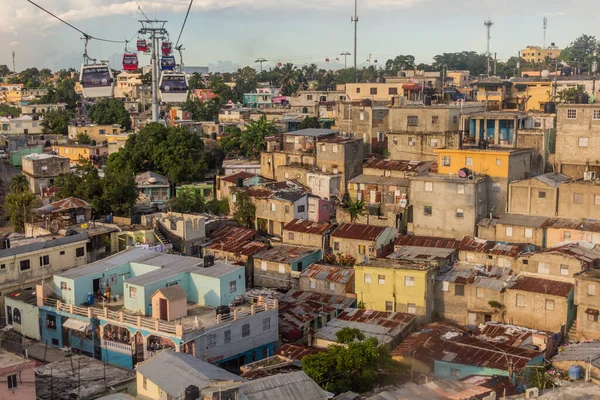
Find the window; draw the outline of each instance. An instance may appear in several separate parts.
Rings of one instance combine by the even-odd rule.
[[[573,203],[578,204],[582,204],[583,202],[583,194],[578,193],[574,193],[573,196]]]
[[[438,139],[431,139],[430,142],[431,147],[437,148],[438,146]]]
[[[146,390],[147,390],[147,378],[145,377],[143,377],[143,389]]]
[[[281,262],[278,266],[278,272],[282,274],[284,274],[286,271],[286,265],[282,263]]]
[[[596,285],[594,284],[588,283],[587,288],[587,292],[588,296],[596,296]]]
[[[385,275],[380,275],[382,274],[378,275],[378,283],[381,284],[385,284]]]
[[[450,370],[450,376],[454,378],[459,378],[461,377],[461,373],[460,369],[452,368]]]
[[[418,116],[416,116],[412,115],[414,116],[407,116],[407,126],[414,126],[414,127],[418,126]]]
[[[461,284],[455,284],[455,291],[454,295],[457,296],[464,296],[464,288],[465,286]]]
[[[356,89],[356,93],[360,93],[360,87],[357,87]]]
[[[262,320],[263,330],[264,331],[265,331],[269,330],[271,325],[270,322],[271,322],[270,318],[265,318]]]
[[[130,287],[129,290],[129,294],[130,298],[135,299],[137,299],[137,288],[133,287]]]
[[[230,293],[232,293],[236,292],[237,288],[237,283],[234,279],[233,281],[230,281]]]
[[[549,264],[541,262],[539,262],[538,265],[538,273],[541,274],[550,274],[550,268]]]
[[[413,137],[409,137],[408,140],[408,146],[416,146],[416,139]]]
[[[510,237],[511,236],[513,235],[513,227],[511,226],[506,226],[505,229],[505,235]]]
[[[567,119],[576,119],[577,117],[577,110],[575,109],[568,109],[567,112]]]
[[[405,276],[404,282],[405,286],[410,287],[414,287],[415,285],[415,278],[412,276]]]
[[[338,146],[337,144],[333,144],[332,147],[332,151],[335,153],[339,152],[338,151]]]
[[[215,347],[216,345],[216,334],[211,334],[207,335],[207,347]]]
[[[483,298],[485,297],[485,293],[484,288],[480,287],[476,287],[476,297],[479,298]]]
[[[527,259],[523,259],[522,262],[523,265],[527,265],[529,264],[529,260]]]
[[[578,147],[588,147],[588,138],[586,137],[582,137],[578,139]]]
[[[339,251],[340,246],[339,245],[340,243],[336,241],[334,241],[334,249],[335,251]]]
[[[40,256],[39,261],[40,259],[40,266],[43,267],[48,266],[50,264],[49,259],[49,255],[44,255],[46,256]]]
[[[224,333],[224,343],[229,343],[231,340],[231,332],[230,330],[226,330]]]
[[[370,95],[377,95],[377,89],[376,87],[372,87],[371,89],[370,87]]]
[[[407,306],[407,312],[410,314],[416,314],[416,305],[413,303],[408,303]]]
[[[442,291],[444,292],[448,292],[449,290],[449,282],[447,281],[442,281]]]
[[[496,164],[497,166],[501,166],[501,159],[499,158],[496,159]]]
[[[267,262],[263,260],[262,262],[261,260],[261,270],[263,271],[267,271]]]
[[[335,283],[333,282],[329,282],[329,289],[333,291],[335,290]]]
[[[453,124],[457,124],[458,122],[458,116],[454,115],[453,118]]]
[[[456,218],[464,218],[464,209],[460,208],[457,208],[456,211]]]
[[[292,232],[288,232],[288,240],[294,240],[294,233]]]
[[[250,334],[250,324],[244,324],[242,327],[242,336],[245,337],[249,336]]]
[[[20,262],[20,271],[29,270],[31,266],[30,265],[30,260],[23,260],[21,261]]]
[[[524,295],[518,294],[516,294],[516,306],[519,307],[525,307],[525,300]]]
[[[0,270],[2,270],[6,268],[6,264],[0,264]]]
[[[567,265],[560,265],[560,274],[563,275],[569,275],[569,266]]]
[[[472,157],[466,157],[465,160],[465,165],[468,166],[473,166],[473,162]]]
[[[492,187],[492,191],[495,192],[499,192],[501,191],[501,187],[499,183],[493,183]]]
[[[571,240],[571,232],[569,231],[565,231],[563,237],[564,235],[564,240]]]
[[[17,388],[17,375],[15,374],[11,375],[8,375],[7,378],[8,388],[9,390],[13,390]]]
[[[598,320],[598,315],[596,314],[587,314],[587,320],[591,322],[597,322]]]
[[[428,192],[432,192],[433,190],[433,182],[425,182],[425,191]]]
[[[299,205],[297,208],[298,213],[302,213],[305,212],[305,205]]]
[[[431,216],[432,214],[432,206],[424,206],[424,215],[427,216]]]
[[[596,205],[600,205],[600,195],[594,195],[594,204]]]
[[[593,115],[592,119],[595,120],[600,120],[600,110],[593,110]]]
[[[442,156],[442,165],[445,166],[450,166],[451,164],[451,157],[449,156]]]
[[[553,311],[554,309],[554,300],[546,299],[545,302],[545,309],[548,310]]]
[[[306,100],[313,100],[313,95],[307,95],[306,98]]]
[[[54,315],[46,314],[46,328],[51,330],[55,330],[57,329],[56,324],[56,316]]]
[[[316,281],[312,279],[310,280],[309,281],[309,288],[312,289],[316,289]]]
[[[365,246],[363,245],[359,245],[358,248],[358,252],[359,254],[364,255],[366,251]]]
[[[432,124],[437,124],[439,121],[439,116],[432,116]]]
[[[388,312],[393,312],[393,302],[389,301],[386,301],[385,304],[385,311]]]
[[[364,282],[367,283],[371,283],[371,281],[372,277],[370,273],[365,273],[364,276]]]
[[[533,236],[533,229],[531,228],[525,228],[524,231],[524,237],[527,238],[532,238]]]
[[[76,256],[77,258],[82,257],[86,254],[85,253],[84,247],[80,247],[76,249]]]
[[[60,251],[60,255],[63,256],[61,255],[65,255],[65,251]]]
[[[378,132],[378,142],[384,142],[385,140],[385,133],[383,132]]]
[[[271,210],[272,212],[276,212],[276,205],[275,203],[271,203]]]
[[[360,111],[359,118],[361,121],[365,119],[365,115],[364,111]]]

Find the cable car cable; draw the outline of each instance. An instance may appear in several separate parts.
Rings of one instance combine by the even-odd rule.
[[[177,47],[185,26],[186,24],[187,19],[193,3],[193,0],[190,0],[190,3],[187,10],[186,15],[184,19],[182,27],[177,40],[176,43],[175,47]]]
[[[137,3],[138,9],[142,15],[143,15],[146,20],[150,20],[149,19],[146,15],[141,8],[140,4],[139,4],[138,0],[135,0],[136,5]]]
[[[27,1],[41,10],[52,16],[58,20],[82,34],[86,38],[101,41],[113,43],[125,43],[125,41],[123,40],[118,41],[106,39],[95,37],[86,33],[80,29],[76,27],[70,23],[62,19],[56,15],[37,4],[31,0],[27,0]]]

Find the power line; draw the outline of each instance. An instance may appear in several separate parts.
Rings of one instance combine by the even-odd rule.
[[[190,2],[184,19],[183,24],[181,29],[177,40],[175,46],[176,47],[178,46],[179,42],[185,26],[189,14],[193,3],[193,0],[190,0]]]
[[[143,15],[146,20],[150,19],[146,16],[146,15],[141,8],[140,4],[139,4],[138,0],[135,0],[136,5],[137,3],[138,9],[142,15]]]
[[[80,29],[76,27],[70,23],[62,19],[56,15],[37,4],[31,0],[26,0],[30,3],[36,7],[50,15],[68,26],[82,34],[85,38],[90,39],[107,42],[114,43],[125,43],[125,41],[124,40],[118,41],[100,38],[95,37],[86,33]]]

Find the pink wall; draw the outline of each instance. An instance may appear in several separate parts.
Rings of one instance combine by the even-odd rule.
[[[6,368],[0,369],[0,399],[6,400],[10,399],[19,400],[36,400],[35,379],[35,374],[34,369],[37,363],[34,361],[30,361],[25,363]],[[17,388],[13,390],[8,390],[8,376],[12,375],[17,374]]]

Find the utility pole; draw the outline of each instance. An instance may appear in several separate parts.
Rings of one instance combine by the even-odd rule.
[[[167,21],[151,20],[140,20],[142,27],[139,32],[142,35],[150,34],[151,40],[151,45],[152,43],[151,54],[152,80],[152,122],[158,122],[159,118],[158,86],[159,82],[158,69],[159,61],[159,55],[157,51],[159,40],[164,39],[167,34],[167,32],[164,26]]]
[[[262,72],[263,68],[263,62],[267,62],[268,60],[264,58],[257,58],[259,59],[255,60],[256,63],[260,63],[260,72]]]
[[[547,22],[547,18],[548,17],[544,16],[543,21],[543,49],[546,49],[546,40]]]
[[[351,22],[355,23],[354,24],[354,68],[356,71],[357,67],[357,24],[359,20],[357,14],[357,0],[355,0],[355,12],[353,17],[351,17]]]
[[[12,52],[13,69],[13,73],[16,73],[16,69],[15,56],[16,55],[14,49]]]
[[[490,58],[491,54],[490,51],[491,31],[491,27],[492,27],[494,23],[492,22],[491,17],[488,17],[488,20],[484,21],[484,26],[486,26],[487,30],[487,46],[486,50],[487,60],[487,75],[489,78],[490,74]]]
[[[351,54],[348,52],[343,52],[339,54],[343,56],[344,56],[344,67],[346,70],[347,66],[347,56]]]

